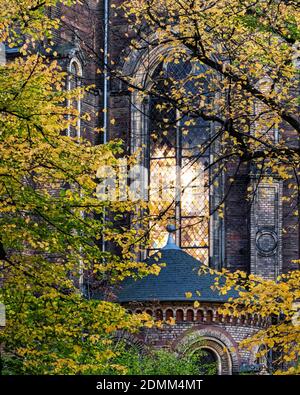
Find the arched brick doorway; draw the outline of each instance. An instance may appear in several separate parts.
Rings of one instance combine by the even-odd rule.
[[[221,374],[220,370],[222,364],[218,354],[215,350],[216,349],[212,348],[208,345],[203,347],[202,347],[198,350],[195,352],[194,356],[196,356],[196,359],[198,367],[198,371],[200,375],[216,375]]]
[[[225,344],[217,339],[213,338],[203,337],[199,341],[194,343],[187,349],[185,353],[189,354],[193,354],[199,350],[208,351],[214,355],[216,362],[217,366],[217,370],[216,374],[221,375],[232,375],[232,361],[230,353]]]
[[[207,350],[215,356],[217,367],[217,375],[231,375],[238,372],[239,368],[239,358],[236,344],[226,332],[215,327],[207,327],[205,328],[200,328],[190,331],[186,331],[176,342],[176,346],[174,343],[174,348],[179,352],[185,354],[193,354],[199,350]]]

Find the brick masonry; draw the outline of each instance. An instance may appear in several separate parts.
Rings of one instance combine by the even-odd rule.
[[[251,214],[251,230],[250,234],[251,240],[251,273],[259,275],[265,278],[273,279],[282,273],[282,259],[281,248],[282,240],[281,236],[282,228],[282,207],[281,203],[282,189],[282,185],[280,181],[269,183],[265,183],[261,181],[257,187],[253,182],[253,188],[258,188],[252,205]]]
[[[137,313],[146,312],[162,322],[168,322],[170,317],[174,318],[174,324],[163,324],[161,328],[154,328],[146,329],[136,337],[134,335],[128,336],[126,340],[131,343],[137,343],[156,348],[162,348],[189,355],[199,349],[204,349],[208,348],[221,358],[222,362],[219,373],[222,374],[234,374],[238,373],[242,364],[252,364],[256,362],[255,353],[239,346],[240,342],[244,339],[252,335],[268,324],[257,316],[238,317],[226,316],[223,317],[218,314],[218,309],[223,305],[211,303],[201,303],[200,307],[196,309],[191,304],[185,303],[176,304],[175,302],[171,304],[141,305],[128,304],[127,307],[130,311]]]

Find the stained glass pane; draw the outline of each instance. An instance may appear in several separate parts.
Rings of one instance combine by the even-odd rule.
[[[174,109],[166,108],[162,108],[164,105],[161,100],[154,98],[150,100],[150,155],[152,158],[175,157],[176,137],[176,115]]]
[[[175,158],[167,158],[165,159],[152,159],[150,162],[150,170],[151,180],[149,194],[149,199],[151,207],[151,214],[156,215],[161,214],[163,210],[167,210],[170,205],[174,205],[175,200],[176,186],[176,162]]]
[[[203,98],[206,96],[209,100],[210,93],[208,90],[208,85],[207,81],[208,75],[208,68],[202,64],[198,62],[192,62],[189,60],[181,59],[177,59],[172,61],[167,61],[164,65],[165,74],[165,78],[172,80],[173,84],[171,85],[175,86],[177,80],[179,88],[184,88],[185,92],[185,96],[193,100],[193,104],[196,107],[202,106]],[[201,95],[198,93],[201,92]]]
[[[210,126],[209,122],[204,121],[200,118],[194,120],[195,124],[194,125],[186,126],[185,123],[189,122],[189,118],[185,117],[181,122],[182,144],[182,155],[187,157],[191,156],[202,155],[208,155],[208,141],[210,133]]]
[[[181,216],[204,216],[208,217],[209,211],[209,196],[208,173],[207,171],[204,171],[205,165],[203,164],[203,160],[198,159],[196,162],[186,158],[183,162],[181,177],[181,183],[182,187],[181,192]]]
[[[207,177],[209,172],[205,171],[209,161],[205,158],[204,159],[200,158],[182,158],[181,175],[181,184],[183,189],[187,187],[196,186],[206,186],[208,181]]]
[[[168,236],[168,232],[166,230],[166,225],[164,221],[161,221],[159,224],[150,222],[150,234],[151,248],[154,249],[159,249],[165,246],[167,241]]]
[[[197,187],[192,187],[190,188],[186,188],[184,192],[181,196],[181,212],[182,216],[208,216],[209,206],[209,200],[207,194],[203,188]]]
[[[194,218],[185,218],[181,220],[181,247],[208,247],[208,238],[209,234],[208,221],[207,217],[203,217],[199,216]]]
[[[167,63],[165,67],[166,67],[166,70],[167,76],[172,78],[175,80],[180,80],[185,78],[191,73],[192,69],[192,65],[190,61],[180,59],[176,59],[176,60]]]
[[[174,131],[165,131],[163,132],[155,132],[151,133],[151,157],[154,158],[175,157],[175,138]]]
[[[80,85],[80,80],[79,69],[78,65],[74,62],[72,62],[70,70],[69,81],[69,86],[70,90],[77,89]],[[79,131],[79,122],[77,121],[76,125],[73,124],[69,126],[69,134],[71,137],[75,137],[78,135]],[[73,100],[70,104],[72,108],[78,110],[76,111],[80,112],[80,99],[76,100]]]
[[[80,73],[78,65],[74,62],[73,61],[71,65],[69,78],[70,80],[70,88],[72,89],[76,88],[80,86]]]

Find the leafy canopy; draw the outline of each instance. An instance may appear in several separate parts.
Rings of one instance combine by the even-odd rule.
[[[47,7],[56,5],[56,1],[42,1],[34,0],[10,1],[0,0],[0,18],[1,38],[12,47],[19,48],[20,56],[0,68],[0,218],[1,300],[6,306],[7,324],[1,335],[0,341],[4,343],[5,369],[17,369],[17,373],[45,374],[100,373],[108,367],[122,372],[122,366],[112,364],[111,360],[115,354],[112,348],[112,337],[116,330],[135,331],[146,322],[150,325],[147,314],[130,315],[119,305],[112,302],[87,300],[79,291],[84,273],[96,279],[103,294],[108,288],[108,284],[132,275],[139,276],[159,272],[159,265],[148,267],[134,259],[135,255],[131,248],[139,234],[133,230],[115,227],[113,219],[120,219],[138,209],[140,203],[100,201],[96,196],[97,170],[103,166],[114,166],[117,162],[117,157],[122,152],[120,142],[94,146],[89,142],[68,137],[66,131],[69,125],[75,125],[80,115],[75,107],[65,105],[83,96],[89,87],[66,91],[66,76],[56,61],[47,57],[47,52],[52,52],[50,39],[53,29],[58,27],[58,21],[49,17]],[[113,240],[120,251],[118,255],[102,251],[102,238]],[[107,221],[103,221],[104,213],[109,213]]]

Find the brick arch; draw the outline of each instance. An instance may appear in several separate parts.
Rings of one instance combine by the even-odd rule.
[[[142,339],[139,338],[133,334],[123,331],[116,331],[113,337],[114,340],[118,341],[123,340],[128,346],[136,348],[136,349],[140,355],[142,354],[146,354],[148,351],[147,347]]]
[[[178,352],[185,354],[191,354],[200,349],[209,349],[216,355],[218,363],[218,374],[223,375],[230,375],[239,372],[240,360],[237,345],[230,335],[225,330],[210,326],[206,327],[195,328],[192,330],[188,330],[182,334],[182,336],[173,344],[173,348]]]
[[[151,78],[152,74],[161,61],[162,57],[165,57],[168,53],[170,49],[163,45],[155,46],[142,50],[130,50],[127,54],[126,59],[122,65],[123,73],[126,75],[130,75],[134,77],[134,84],[140,84],[145,87],[149,82],[147,79]],[[156,38],[156,34],[152,34],[148,36],[149,42],[155,42]]]

